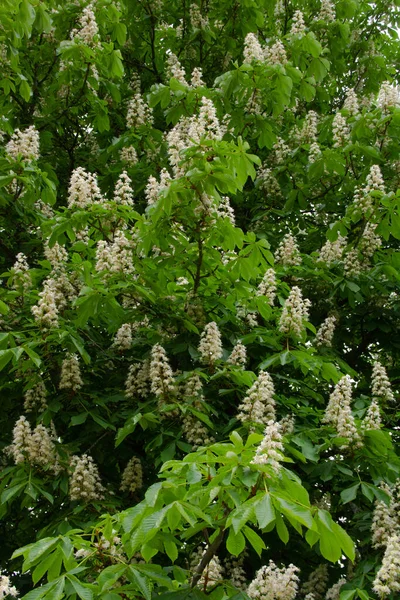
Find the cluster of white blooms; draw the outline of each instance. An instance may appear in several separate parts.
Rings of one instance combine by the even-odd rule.
[[[326,318],[321,325],[317,332],[316,337],[316,346],[324,346],[331,347],[337,320],[335,316],[331,315]]]
[[[26,256],[22,253],[18,253],[16,256],[16,260],[11,270],[13,281],[12,285],[13,289],[17,289],[21,288],[26,293],[31,289],[32,285],[32,281],[31,276],[29,270],[29,265],[27,261]]]
[[[400,534],[394,534],[389,538],[383,558],[381,567],[378,572],[373,583],[373,591],[381,598],[389,596],[393,592],[400,592]]]
[[[279,245],[275,253],[274,257],[276,262],[281,264],[285,266],[289,266],[300,265],[302,261],[296,239],[293,235],[289,233],[284,236]]]
[[[283,163],[290,154],[291,152],[290,148],[282,138],[278,137],[272,149],[274,153],[274,157],[275,163],[279,165]]]
[[[75,207],[80,208],[85,208],[94,203],[102,202],[102,195],[97,182],[97,177],[91,173],[87,172],[84,168],[80,167],[73,170],[70,180],[68,191],[68,207],[71,208]]]
[[[166,73],[168,79],[173,78],[180,82],[182,84],[186,86],[188,85],[186,81],[186,73],[179,60],[175,54],[170,51],[167,56],[167,62]]]
[[[59,385],[59,389],[70,389],[75,392],[80,389],[83,385],[83,381],[81,375],[78,356],[76,354],[72,354],[66,357],[62,362],[61,371],[61,376]]]
[[[125,323],[116,332],[112,346],[114,348],[121,351],[130,350],[132,343],[132,329],[131,324]]]
[[[5,149],[7,154],[12,158],[16,160],[19,156],[26,161],[38,160],[40,156],[39,143],[39,133],[33,125],[23,131],[16,129],[8,143],[6,145]]]
[[[18,592],[16,588],[16,587],[11,585],[10,579],[8,576],[1,574],[1,570],[0,573],[0,599],[4,599],[8,596],[18,597]]]
[[[284,417],[280,420],[278,424],[279,424],[280,431],[282,435],[289,435],[293,433],[295,424],[295,415],[291,414]]]
[[[255,600],[294,600],[298,589],[299,577],[295,574],[300,570],[292,564],[287,567],[278,568],[271,559],[268,566],[264,566],[257,571],[255,578],[250,584],[247,590],[248,596]]]
[[[254,61],[264,61],[264,52],[262,47],[255,34],[251,33],[248,33],[245,38],[244,42],[243,61],[246,64],[250,64]]]
[[[313,142],[317,142],[318,114],[315,111],[309,110],[306,115],[301,130],[297,134],[297,141],[301,144],[312,144]],[[319,153],[320,151],[318,147]]]
[[[153,110],[145,101],[140,93],[136,93],[133,97],[129,102],[128,107],[126,122],[128,128],[132,128],[147,124],[152,125],[153,123]]]
[[[363,232],[360,242],[360,249],[365,259],[371,258],[375,252],[382,244],[382,239],[375,232],[378,224],[371,223],[367,223]]]
[[[192,372],[188,378],[185,383],[184,392],[184,398],[193,398],[202,399],[202,392],[203,388],[201,380],[197,372]]]
[[[80,457],[75,455],[71,457],[71,467],[73,470],[70,476],[69,487],[69,492],[71,500],[81,500],[85,502],[89,502],[104,499],[104,487],[102,486],[98,469],[91,456],[85,454]]]
[[[337,434],[340,437],[346,438],[347,442],[351,444],[360,445],[360,439],[351,410],[352,390],[352,386],[350,376],[346,375],[340,379],[330,396],[328,404],[322,422],[329,424],[336,428]]]
[[[35,209],[39,211],[40,212],[42,217],[51,218],[55,217],[54,216],[54,211],[50,205],[44,202],[40,199],[38,199],[34,204]]]
[[[363,430],[376,430],[381,428],[381,419],[379,403],[376,399],[373,399],[362,422],[361,426]]]
[[[133,494],[138,490],[142,488],[143,482],[143,473],[142,466],[140,461],[137,457],[133,457],[128,463],[122,474],[121,483],[120,487],[121,491],[127,491]]]
[[[387,81],[383,82],[380,88],[377,101],[378,107],[382,109],[382,110],[386,110],[391,107],[399,107],[400,103],[400,96],[398,88],[391,84],[391,83]]]
[[[329,579],[328,568],[327,564],[321,564],[313,571],[312,571],[306,582],[302,585],[301,590],[302,594],[307,594],[312,593],[314,597],[314,600],[324,600],[324,595],[326,591]]]
[[[153,205],[158,199],[160,193],[163,189],[167,188],[171,180],[171,177],[168,171],[164,167],[160,174],[160,182],[153,176],[149,176],[148,182],[145,189],[145,198],[146,196],[148,206]]]
[[[342,578],[328,590],[325,597],[325,600],[340,600],[340,591],[343,586],[346,582],[346,578]]]
[[[47,395],[47,391],[43,381],[41,379],[31,387],[25,391],[24,398],[24,408],[26,412],[30,412],[35,409],[37,409],[41,412],[47,408],[47,403],[46,399]]]
[[[235,345],[230,356],[227,361],[230,364],[234,365],[239,366],[244,369],[247,361],[247,355],[246,348],[239,340]]]
[[[318,19],[327,22],[331,22],[335,21],[336,17],[335,7],[332,1],[333,0],[321,0],[321,4]]]
[[[367,195],[373,191],[380,191],[385,193],[385,186],[381,170],[378,165],[372,165],[366,180],[366,185],[363,189],[363,194]]]
[[[244,110],[248,113],[256,115],[261,115],[263,111],[261,101],[262,101],[261,92],[258,88],[254,88],[251,92]]]
[[[151,385],[151,392],[155,394],[158,397],[166,397],[175,391],[173,373],[171,368],[164,348],[159,344],[155,344],[151,351],[150,370],[149,370]]]
[[[344,261],[344,271],[346,276],[358,276],[363,270],[363,266],[359,259],[358,253],[357,249],[353,248],[346,255]]]
[[[245,591],[247,587],[246,582],[246,574],[243,566],[245,558],[249,555],[245,549],[238,557],[230,556],[224,560],[224,564],[225,578],[229,580],[235,587],[244,591]]]
[[[211,365],[215,363],[215,361],[221,358],[223,354],[221,335],[217,325],[215,322],[210,322],[205,327],[201,335],[200,344],[199,342],[198,350],[200,354],[201,363]]]
[[[346,94],[345,101],[344,99],[343,110],[344,108],[348,112],[350,116],[356,116],[359,112],[359,105],[357,96],[354,90],[355,89],[349,89]]]
[[[273,420],[270,420],[267,424],[264,433],[264,437],[263,439],[257,448],[256,453],[250,464],[263,465],[269,465],[276,474],[280,472],[284,449],[282,441],[282,435],[279,424]]]
[[[148,395],[150,387],[150,361],[147,359],[140,363],[132,364],[129,368],[125,386],[125,393],[128,398],[133,398],[136,396],[145,397]]]
[[[95,38],[98,36],[99,31],[94,12],[94,3],[89,3],[83,10],[79,20],[80,30],[73,29],[71,33],[71,38],[79,40],[88,45],[91,46],[95,45],[97,42]]]
[[[45,243],[44,248],[44,252],[45,258],[49,261],[51,265],[54,270],[63,269],[68,259],[68,253],[66,249],[62,246],[60,246],[57,241],[51,248],[48,244],[49,243]]]
[[[124,170],[119,177],[116,184],[114,194],[114,200],[117,204],[121,204],[127,206],[132,206],[134,202],[133,197],[132,181]]]
[[[284,66],[288,61],[288,60],[285,48],[281,40],[277,40],[271,47],[265,47],[264,54],[265,60],[268,64],[273,65],[277,65],[279,64]]]
[[[385,367],[378,361],[373,362],[372,377],[372,394],[374,397],[378,397],[385,401],[393,401],[394,397],[389,379]]]
[[[279,329],[282,333],[293,334],[298,337],[301,336],[304,330],[304,324],[303,322],[309,318],[309,309],[312,303],[307,299],[303,299],[300,287],[294,286],[284,304],[279,323]]]
[[[256,292],[256,296],[264,296],[268,299],[269,305],[273,306],[276,295],[276,288],[277,288],[275,272],[273,268],[269,268],[266,272],[261,282],[258,287]]]
[[[188,412],[183,419],[182,426],[183,433],[187,442],[192,445],[192,449],[195,450],[200,447],[212,444],[215,440],[211,435],[205,424],[194,415]],[[196,404],[196,409],[201,408]]]
[[[304,16],[301,10],[296,10],[293,16],[291,28],[290,33],[293,35],[303,35],[305,32],[305,27]]]
[[[205,17],[202,15],[200,7],[196,4],[191,3],[189,8],[190,20],[193,28],[199,29],[203,29],[209,27],[209,22],[208,17]]]
[[[53,441],[54,434],[48,429],[40,424],[32,430],[25,416],[21,416],[16,423],[13,430],[13,440],[10,446],[7,447],[6,451],[12,457],[17,465],[26,461],[41,468],[50,469],[55,473],[59,473],[60,469],[55,445]]]
[[[138,158],[136,150],[134,146],[127,146],[129,147],[122,148],[120,152],[120,160],[123,162],[127,163],[129,167],[131,167],[138,163]]]
[[[398,507],[395,501],[392,490],[387,484],[381,483],[379,487],[389,496],[389,506],[382,500],[376,500],[373,515],[371,527],[372,537],[372,543],[374,548],[382,547],[386,547],[388,540],[394,532],[398,532],[400,527],[400,522],[397,509]]]
[[[258,179],[260,183],[260,187],[270,195],[274,195],[279,197],[283,195],[282,194],[280,186],[278,182],[273,173],[272,169],[264,167],[261,167],[258,172]]]
[[[228,218],[233,227],[235,225],[235,215],[234,210],[230,204],[230,199],[226,196],[222,196],[217,209],[217,216],[221,218]]]
[[[217,556],[213,556],[209,563],[202,572],[201,577],[197,584],[198,588],[205,589],[215,586],[223,577],[223,569]],[[195,572],[208,548],[200,546],[192,555],[190,565],[191,571]]]
[[[57,295],[57,289],[55,280],[52,278],[48,278],[44,283],[42,292],[39,293],[39,299],[36,305],[32,306],[31,311],[36,321],[46,328],[58,327],[59,322],[58,317],[59,312],[58,310],[56,297]]]
[[[257,379],[248,391],[242,403],[239,405],[237,419],[243,423],[257,423],[265,425],[271,420],[275,420],[275,401],[274,396],[275,392],[272,379],[268,372],[261,371]]]
[[[311,164],[313,163],[320,158],[322,153],[319,145],[317,142],[313,142],[310,144],[309,151],[309,163]]]
[[[114,236],[114,240],[109,243],[104,240],[98,240],[96,251],[96,263],[95,267],[97,272],[102,273],[106,278],[114,273],[130,274],[134,272],[132,249],[132,241],[127,238],[123,230],[117,230]]]
[[[333,143],[334,141],[333,147],[338,148],[346,145],[350,140],[350,131],[345,118],[339,111],[335,116],[332,123]]]
[[[347,238],[342,236],[339,234],[337,239],[333,242],[328,240],[320,250],[319,255],[317,262],[325,262],[328,268],[336,261],[339,261],[342,257],[344,248],[347,242]]]
[[[245,321],[250,328],[256,327],[258,324],[257,317],[257,313],[255,312],[248,311],[244,306],[238,305],[237,308],[237,317]]]
[[[194,68],[191,74],[191,87],[196,88],[205,86],[205,83],[202,78],[203,74],[201,69],[196,67],[197,68]]]

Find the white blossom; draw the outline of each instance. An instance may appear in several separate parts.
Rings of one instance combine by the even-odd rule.
[[[202,363],[211,365],[215,363],[215,361],[221,358],[223,354],[221,335],[217,325],[215,322],[210,322],[205,327],[202,333],[198,349]]]
[[[137,164],[138,160],[138,158],[136,150],[133,146],[127,146],[129,147],[122,148],[120,152],[120,160],[123,162],[127,163],[128,166],[131,167]]]
[[[66,249],[57,242],[51,247],[46,242],[44,246],[44,252],[45,258],[49,261],[51,265],[54,270],[59,269],[63,269],[68,259],[68,253]]]
[[[168,79],[173,78],[175,79],[185,86],[188,85],[185,78],[186,74],[185,71],[176,55],[171,52],[167,56],[167,68],[166,70]]]
[[[83,382],[80,369],[78,356],[76,354],[72,354],[66,357],[62,362],[61,371],[61,376],[59,385],[59,389],[70,389],[75,392],[79,390],[83,386]]]
[[[277,249],[274,257],[276,262],[281,264],[285,266],[292,266],[301,264],[302,260],[300,254],[296,239],[293,235],[289,233],[284,236]]]
[[[344,248],[347,242],[347,238],[342,236],[338,234],[338,239],[332,242],[328,240],[326,242],[319,252],[319,256],[316,262],[325,262],[328,267],[332,266],[333,263],[340,260],[342,257]]]
[[[94,203],[102,202],[102,195],[98,185],[96,176],[88,172],[83,167],[77,167],[72,173],[70,180],[68,191],[68,208],[85,208]]]
[[[10,579],[9,576],[3,575],[0,570],[0,599],[7,598],[5,597],[10,596],[16,597],[18,596],[18,592],[15,586],[11,585]]]
[[[126,122],[128,128],[134,128],[138,127],[142,125],[153,125],[153,110],[145,101],[140,93],[140,92],[135,94],[128,104],[128,108]]]
[[[294,286],[284,304],[279,323],[279,329],[282,333],[295,335],[296,337],[300,337],[304,330],[304,321],[308,320],[309,316],[309,309],[311,305],[310,301],[307,299],[303,299],[301,290],[296,286]]]
[[[268,421],[268,422],[264,432],[264,437],[263,439],[257,448],[256,453],[250,464],[265,465],[269,465],[275,473],[278,473],[281,468],[281,462],[283,459],[283,455],[284,449],[282,441],[282,436],[279,424],[273,420]]]
[[[205,86],[205,83],[202,78],[203,74],[201,69],[197,67],[193,69],[191,76],[191,87],[196,88]]]
[[[16,128],[10,140],[6,145],[5,150],[8,155],[15,160],[21,155],[22,160],[27,161],[38,160],[40,156],[39,143],[39,133],[33,125],[22,131]]]
[[[296,10],[293,16],[291,28],[290,32],[292,35],[296,35],[301,36],[305,33],[305,26],[304,17],[302,11],[298,10]]]
[[[340,578],[338,582],[333,585],[327,592],[325,598],[325,600],[340,600],[340,591],[342,587],[346,582],[346,578]]]
[[[281,40],[277,40],[271,47],[266,47],[264,51],[265,62],[271,65],[286,65],[288,60],[285,48]]]
[[[47,407],[47,391],[44,383],[41,379],[26,390],[24,396],[24,408],[26,412],[30,412],[36,408],[40,411],[44,411]]]
[[[132,181],[124,170],[119,177],[116,184],[114,194],[114,201],[118,204],[129,206],[133,206],[133,196]]]
[[[372,396],[380,398],[385,401],[393,401],[394,397],[389,379],[385,367],[378,361],[373,362],[372,375]]]
[[[324,595],[326,591],[329,579],[328,568],[326,564],[321,564],[313,571],[312,571],[307,580],[301,587],[301,593],[306,594],[312,593],[315,600],[324,600]]]
[[[247,590],[248,596],[255,600],[294,600],[298,589],[299,577],[295,574],[300,570],[292,564],[287,567],[278,568],[271,559],[268,566],[264,566],[256,572],[256,576],[250,584]]]
[[[230,204],[229,198],[226,196],[222,196],[217,209],[217,216],[220,218],[227,218],[230,222],[232,226],[235,226],[235,215],[234,210]]]
[[[11,270],[12,278],[12,285],[13,289],[17,289],[22,288],[23,292],[26,293],[31,289],[32,285],[32,279],[29,270],[29,265],[26,256],[22,253],[18,253],[16,256],[16,260]]]
[[[392,490],[386,483],[382,482],[379,487],[388,495],[389,504],[387,504],[382,500],[375,500],[371,529],[372,535],[372,544],[374,548],[382,547],[386,547],[389,539],[394,532],[398,532],[400,528],[400,522],[397,509]]]
[[[316,346],[324,346],[331,347],[337,320],[335,316],[331,315],[326,318],[321,325],[317,332],[316,337]]]
[[[258,287],[256,292],[256,296],[264,296],[267,298],[270,305],[273,306],[276,295],[276,288],[277,288],[275,272],[273,268],[269,268],[266,272],[261,282]]]
[[[355,89],[349,89],[346,94],[345,101],[344,99],[343,109],[347,110],[349,112],[350,116],[355,116],[360,113],[359,112],[359,105],[357,96],[354,90]]]
[[[143,485],[143,473],[142,466],[140,460],[136,457],[130,458],[130,460],[124,470],[122,475],[120,487],[121,491],[126,491],[132,494],[141,489]]]
[[[132,328],[130,323],[125,323],[116,332],[112,346],[114,348],[121,351],[130,350],[132,343]]]
[[[244,42],[243,61],[246,64],[250,64],[254,61],[264,61],[264,53],[262,47],[254,33],[248,33],[245,38]]]
[[[223,579],[223,570],[218,557],[214,555],[203,571],[197,585],[200,589],[206,589],[210,587],[214,587],[217,583]],[[208,548],[200,546],[192,555],[190,565],[192,572],[195,572]]]
[[[400,103],[400,94],[398,88],[387,81],[386,81],[381,84],[379,92],[377,101],[378,107],[384,110],[393,107],[399,107]]]
[[[125,385],[125,393],[128,398],[133,398],[137,396],[144,398],[147,396],[150,390],[150,361],[147,359],[140,363],[133,364],[129,367],[128,376]]]
[[[159,343],[153,346],[151,353],[150,370],[151,391],[158,397],[167,397],[173,393],[174,393],[175,389],[173,374],[164,348]]]
[[[373,591],[381,598],[388,597],[391,593],[400,592],[400,536],[397,532],[389,538],[383,558],[381,567],[378,572],[373,583]]]
[[[59,323],[58,317],[59,313],[57,305],[57,286],[54,278],[48,278],[44,283],[42,292],[39,293],[39,299],[36,305],[32,306],[31,311],[36,321],[45,328],[57,328]]]
[[[333,0],[321,0],[320,13],[319,11],[318,19],[327,22],[327,23],[332,22],[336,19],[335,7],[333,2],[331,1]]]
[[[322,423],[331,424],[336,430],[339,437],[346,438],[346,444],[354,444],[357,446],[361,445],[360,439],[351,410],[352,388],[350,376],[346,375],[340,379],[330,396]],[[346,448],[345,444],[342,448]]]
[[[77,456],[72,456],[71,463],[72,472],[69,483],[69,492],[71,500],[80,500],[86,502],[96,501],[104,499],[104,488],[101,482],[98,469],[91,456],[84,454],[81,457]]]
[[[235,345],[227,361],[230,364],[234,365],[239,366],[244,369],[247,359],[247,355],[246,348],[239,340]]]
[[[338,148],[344,146],[350,142],[350,131],[345,118],[339,111],[335,116],[332,123],[333,143],[334,141],[333,147]]]
[[[257,379],[248,391],[243,401],[238,408],[239,412],[236,418],[243,423],[257,423],[265,425],[271,420],[275,420],[275,401],[274,396],[275,392],[273,382],[271,376],[265,371],[261,371]]]
[[[90,46],[96,45],[96,38],[98,35],[99,31],[94,12],[94,3],[89,3],[83,10],[81,15],[79,19],[80,30],[72,30],[71,37],[81,41],[86,44]]]

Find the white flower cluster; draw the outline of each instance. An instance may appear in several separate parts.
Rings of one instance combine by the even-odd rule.
[[[22,288],[23,292],[26,293],[31,289],[32,285],[32,279],[29,270],[29,265],[27,261],[26,256],[22,253],[18,253],[16,256],[16,260],[11,270],[12,278],[12,285],[13,289],[17,289]]]
[[[200,354],[200,359],[203,364],[213,365],[215,361],[220,359],[223,354],[221,335],[217,325],[215,322],[210,322],[205,327],[201,335],[200,344],[199,342],[198,350]]]
[[[266,62],[271,65],[286,65],[288,60],[285,48],[281,40],[277,40],[271,47],[266,47],[264,51],[264,57]]]
[[[340,578],[338,582],[333,585],[327,592],[326,597],[325,595],[325,600],[340,600],[340,591],[343,586],[346,582],[346,578]]]
[[[248,555],[247,551],[245,549],[238,557],[230,556],[224,560],[224,564],[225,578],[229,580],[235,587],[244,591],[245,591],[247,587],[246,582],[246,574],[243,565],[244,561]]]
[[[352,390],[352,386],[350,376],[346,375],[340,379],[330,396],[328,404],[322,422],[331,425],[336,428],[337,435],[346,439],[346,444],[354,444],[357,446],[361,445],[360,439],[351,410]],[[346,448],[345,444],[342,448]]]
[[[173,78],[175,79],[185,86],[187,86],[185,69],[182,66],[179,60],[175,54],[170,51],[167,56],[167,63],[166,74],[168,79]]]
[[[317,142],[318,115],[314,110],[309,110],[307,113],[303,123],[302,129],[297,133],[297,141],[301,144],[311,144]],[[318,149],[320,154],[319,147]]]
[[[363,270],[363,265],[360,260],[357,249],[353,248],[353,249],[349,250],[345,256],[344,263],[344,272],[346,276],[351,276],[355,277],[361,274]]]
[[[343,109],[347,111],[348,111],[349,115],[351,116],[355,116],[360,113],[359,112],[359,104],[357,96],[354,90],[355,89],[349,89],[346,94],[345,101],[344,99]]]
[[[372,258],[373,255],[378,248],[382,245],[382,241],[380,237],[375,232],[378,224],[371,223],[367,223],[364,229],[360,242],[360,249],[363,255],[364,259],[364,266],[368,266],[368,259]]]
[[[305,31],[305,27],[304,16],[301,10],[296,10],[294,14],[292,19],[292,23],[291,27],[290,34],[295,35],[301,36],[304,35]]]
[[[201,69],[196,67],[197,68],[194,68],[191,74],[191,86],[192,88],[203,87],[205,86],[205,83],[202,78],[203,74]]]
[[[362,422],[361,426],[363,430],[377,430],[381,428],[381,417],[379,404],[377,400],[374,398],[369,406],[365,416]]]
[[[264,61],[264,52],[262,47],[255,34],[251,33],[248,33],[245,38],[244,42],[243,61],[246,64],[250,64],[254,61]]]
[[[385,367],[378,361],[373,362],[372,375],[372,393],[373,397],[377,397],[382,399],[384,401],[393,401],[394,397],[389,379]]]
[[[336,17],[335,7],[332,1],[333,0],[321,0],[321,4],[318,19],[327,22],[327,23],[335,21]]]
[[[143,472],[141,462],[137,457],[131,458],[123,472],[121,480],[121,485],[120,487],[121,491],[126,491],[132,494],[141,489],[143,485]]]
[[[114,274],[119,273],[127,275],[134,272],[132,249],[132,241],[127,238],[123,230],[117,230],[114,235],[114,239],[111,243],[104,240],[98,240],[96,251],[96,263],[95,267],[97,272],[102,273],[105,279]]]
[[[326,564],[321,564],[313,571],[312,571],[306,582],[302,585],[301,590],[302,594],[307,594],[312,593],[315,600],[324,600],[324,595],[326,591],[329,579],[328,568]]]
[[[257,423],[265,425],[271,420],[275,421],[275,401],[274,397],[275,391],[271,376],[265,371],[261,371],[257,379],[248,391],[243,401],[238,408],[239,412],[236,418],[243,423]]]
[[[97,182],[97,177],[91,173],[87,172],[84,168],[79,167],[73,171],[70,180],[68,191],[68,208],[85,208],[94,203],[98,203],[102,201],[102,195]]]
[[[145,189],[145,198],[146,196],[148,206],[153,205],[158,199],[160,192],[164,189],[168,187],[171,181],[171,177],[168,171],[164,167],[160,174],[160,182],[153,176],[149,176],[148,182]]]
[[[312,303],[307,299],[303,299],[300,287],[294,286],[284,304],[279,323],[279,329],[281,332],[289,335],[292,334],[297,337],[301,336],[304,330],[304,321],[308,320],[309,316],[309,309]]]
[[[128,398],[133,398],[137,396],[144,398],[147,396],[150,390],[150,361],[147,359],[140,363],[133,364],[129,367],[128,374],[125,385],[125,393]]]
[[[277,249],[274,256],[276,262],[281,264],[285,266],[289,266],[300,265],[302,261],[296,239],[293,235],[289,233],[284,236]]]
[[[182,427],[183,433],[187,442],[192,445],[193,451],[200,447],[211,445],[215,440],[203,422],[194,415],[188,412],[183,419]],[[197,411],[200,409],[199,403],[195,403]]]
[[[44,202],[40,199],[34,203],[34,208],[40,212],[42,217],[49,218],[49,219],[54,217],[54,211],[50,205]]]
[[[39,412],[43,412],[47,407],[47,391],[43,381],[41,379],[31,387],[26,390],[24,396],[24,408],[26,412],[30,412],[37,408]]]
[[[200,579],[197,584],[198,588],[205,589],[215,586],[223,577],[223,569],[217,556],[213,556],[208,564],[203,571]],[[194,572],[199,565],[203,557],[207,550],[207,547],[200,546],[192,555],[190,565],[191,571]]]
[[[332,123],[333,145],[334,148],[338,148],[344,146],[350,142],[350,130],[345,117],[339,112],[335,116]]]
[[[258,324],[257,317],[257,313],[255,312],[249,311],[243,306],[238,304],[237,309],[237,317],[241,319],[246,322],[247,325],[251,328],[256,327]]]
[[[62,362],[61,371],[61,376],[59,385],[59,389],[70,389],[74,392],[78,391],[83,385],[83,381],[81,375],[78,356],[75,354],[71,354],[65,358]]]
[[[275,272],[273,268],[269,268],[266,272],[261,282],[258,287],[256,292],[256,296],[264,296],[267,298],[270,305],[273,306],[276,295],[276,290],[277,286]]]
[[[68,254],[67,250],[56,242],[51,248],[46,241],[44,248],[44,253],[45,257],[50,263],[54,271],[55,270],[63,270],[68,259]]]
[[[383,110],[387,110],[388,108],[395,107],[393,108],[399,107],[400,103],[400,94],[398,88],[391,84],[391,83],[387,81],[383,82],[380,88],[377,100],[377,106]]]
[[[122,352],[131,348],[132,342],[132,327],[130,323],[125,323],[118,329],[115,335],[112,347]]]
[[[270,420],[267,424],[264,433],[264,437],[263,439],[257,448],[256,453],[250,464],[263,465],[269,465],[276,474],[280,472],[284,449],[282,441],[282,436],[279,424],[273,420]]]
[[[389,538],[383,558],[381,567],[378,572],[373,583],[373,591],[381,598],[388,597],[391,593],[400,592],[400,534],[394,534]]]
[[[127,163],[128,166],[131,167],[137,164],[138,160],[138,158],[136,150],[134,146],[127,146],[129,147],[122,148],[120,152],[120,160],[123,162]]]
[[[322,153],[319,145],[317,142],[313,142],[310,144],[309,151],[309,163],[311,164],[313,163],[320,158]]]
[[[8,596],[18,597],[18,592],[15,586],[12,586],[10,580],[9,576],[3,575],[0,570],[0,599],[4,599]]]
[[[294,417],[293,413],[282,418],[279,422],[279,426],[282,436],[287,435],[289,435],[293,433],[295,424],[295,415]]]
[[[71,32],[71,37],[81,41],[89,46],[93,46],[97,44],[96,38],[98,35],[99,31],[94,11],[94,3],[89,3],[83,10],[79,20],[80,29],[76,31],[76,29]]]
[[[284,140],[280,137],[278,137],[272,149],[274,153],[274,160],[277,165],[283,164],[286,159],[290,154],[291,152],[290,148]]]
[[[150,370],[149,370],[151,385],[151,392],[153,393],[158,397],[166,398],[175,392],[175,384],[172,371],[164,348],[159,344],[155,344],[151,351]]]
[[[239,340],[235,345],[227,361],[230,364],[238,366],[244,369],[247,361],[247,355],[246,348]]]
[[[36,305],[32,306],[31,311],[34,316],[35,320],[45,328],[54,328],[58,327],[59,321],[58,315],[60,314],[57,305],[57,286],[54,278],[49,278],[44,281],[43,289],[39,294],[39,299]]]
[[[190,20],[193,28],[198,29],[203,29],[209,27],[209,22],[208,17],[203,17],[200,7],[196,4],[191,3],[189,8]]]
[[[282,195],[281,189],[279,184],[273,173],[272,169],[265,167],[261,167],[258,172],[258,181],[259,179],[261,189],[265,191],[269,195],[274,196],[281,197]]]
[[[5,149],[7,154],[12,158],[16,160],[20,155],[23,161],[27,161],[38,160],[40,156],[39,143],[39,133],[33,125],[23,131],[16,129],[10,140],[6,145]]]
[[[298,589],[299,577],[295,574],[300,570],[292,564],[286,567],[279,568],[271,559],[268,566],[264,566],[257,571],[255,578],[250,584],[247,591],[248,596],[255,600],[294,600]]]
[[[395,500],[392,489],[386,483],[381,483],[379,487],[389,496],[389,506],[382,500],[376,500],[373,515],[371,527],[372,537],[372,544],[374,548],[382,547],[386,547],[389,539],[395,532],[400,533],[400,521],[398,513],[398,504]]]
[[[321,325],[317,332],[315,340],[317,346],[324,346],[331,347],[337,320],[335,316],[331,315],[326,318]]]
[[[336,261],[339,261],[342,257],[344,248],[347,242],[347,238],[342,236],[339,234],[337,239],[333,242],[328,240],[320,250],[319,255],[317,262],[325,262],[328,268]]]
[[[230,199],[226,196],[222,196],[217,209],[216,213],[219,218],[227,218],[230,222],[232,226],[235,226],[235,215],[234,210],[230,204]]]
[[[16,423],[13,430],[13,440],[10,446],[7,447],[6,451],[12,457],[16,464],[20,464],[26,461],[33,465],[52,470],[55,474],[59,473],[60,467],[55,445],[53,440],[54,434],[40,423],[32,430],[25,416],[21,416]]]
[[[367,195],[373,191],[380,191],[385,193],[385,186],[381,170],[378,165],[372,165],[370,169],[369,173],[366,179],[366,185],[363,189],[363,194]]]
[[[128,108],[126,122],[128,128],[135,128],[145,124],[152,125],[153,123],[153,110],[145,101],[139,91],[133,97],[128,104]]]
[[[70,476],[69,487],[69,492],[71,500],[81,500],[85,502],[89,502],[104,499],[104,487],[102,486],[98,469],[91,456],[85,454],[80,457],[75,455],[71,457],[71,463],[72,472]]]
[[[119,177],[116,184],[114,194],[114,201],[118,204],[129,206],[133,206],[134,201],[133,198],[133,193],[132,182],[130,178],[124,170]]]

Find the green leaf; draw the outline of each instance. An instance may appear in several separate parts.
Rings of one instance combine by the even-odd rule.
[[[27,481],[23,481],[25,482],[13,486],[6,489],[2,492],[1,497],[1,504],[8,502],[25,487]]]
[[[235,556],[237,556],[244,550],[245,546],[245,540],[244,536],[241,532],[235,533],[232,527],[229,530],[229,534],[226,542],[226,546],[228,551]]]
[[[271,498],[270,494],[266,492],[254,505],[254,509],[255,513],[260,529],[263,529],[269,525],[275,518],[275,510]]]
[[[138,591],[143,595],[146,600],[151,600],[151,588],[147,578],[141,573],[134,566],[130,565],[128,568],[128,574],[129,578],[132,582],[136,584]]]
[[[310,509],[299,505],[294,502],[289,501],[275,494],[271,494],[278,503],[281,510],[284,514],[293,519],[297,521],[308,528],[313,528],[314,524]]]
[[[87,587],[86,587],[75,577],[68,575],[67,576],[68,580],[70,581],[75,591],[78,595],[81,600],[93,600],[93,594],[92,590]]]
[[[263,540],[254,530],[247,526],[243,527],[243,532],[246,537],[259,556],[261,557],[262,550],[267,549]]]
[[[355,499],[357,495],[357,491],[361,483],[357,483],[343,490],[342,491],[340,495],[343,504],[347,503]]]
[[[20,84],[19,89],[20,94],[27,103],[30,99],[32,92],[31,88],[26,80],[22,80]]]

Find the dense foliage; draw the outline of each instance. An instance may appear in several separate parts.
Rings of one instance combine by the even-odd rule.
[[[246,598],[261,600],[399,598],[400,583],[400,471],[397,394],[400,377],[400,250],[400,98],[397,86],[399,1],[329,0],[169,0],[112,1],[2,0],[0,7],[1,114],[0,199],[1,222],[0,363],[2,468],[0,478],[1,554],[0,597],[20,595],[30,600],[151,598],[160,595],[164,600]]]

